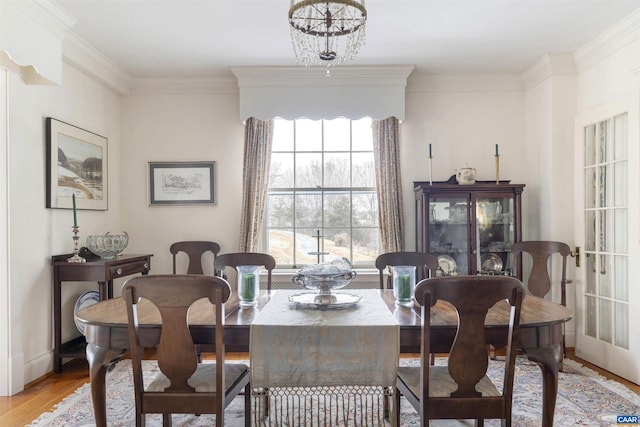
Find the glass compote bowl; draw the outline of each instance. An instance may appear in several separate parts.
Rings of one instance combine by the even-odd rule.
[[[128,235],[125,231],[123,234],[111,234],[108,232],[103,235],[93,235],[87,236],[86,243],[87,248],[93,253],[104,259],[113,259],[127,247],[128,243]]]
[[[348,284],[356,277],[356,273],[353,269],[351,263],[345,258],[340,258],[327,263],[305,266],[299,270],[297,275],[292,278],[293,283],[318,292],[314,299],[314,303],[324,305],[331,304],[337,302],[336,294],[332,294],[332,290],[343,288]]]

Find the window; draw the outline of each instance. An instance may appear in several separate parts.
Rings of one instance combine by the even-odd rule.
[[[265,216],[266,225],[263,240],[265,251],[274,256],[279,267],[298,267],[302,265],[329,261],[335,257],[346,257],[357,267],[372,267],[379,250],[380,244],[372,130],[372,120],[368,118],[354,120],[340,119],[315,121],[306,119],[291,120],[275,119],[270,173]]]

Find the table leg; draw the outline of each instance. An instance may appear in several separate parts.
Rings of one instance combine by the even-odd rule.
[[[562,345],[559,343],[550,346],[522,349],[528,358],[539,366],[541,370],[543,383],[542,427],[552,427],[556,402],[558,383],[558,373],[561,365]]]
[[[111,364],[124,354],[125,350],[99,347],[90,343],[86,347],[86,354],[89,365],[91,391],[96,427],[107,427],[106,402],[106,372]]]

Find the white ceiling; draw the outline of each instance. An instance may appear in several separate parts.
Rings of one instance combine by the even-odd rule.
[[[366,43],[357,59],[347,64],[359,65],[411,64],[416,66],[416,72],[432,74],[490,74],[521,73],[544,55],[573,52],[639,8],[640,0],[366,0],[368,15]],[[134,77],[199,77],[229,74],[229,66],[295,66],[287,18],[289,0],[56,0],[60,6],[78,20],[71,30]]]

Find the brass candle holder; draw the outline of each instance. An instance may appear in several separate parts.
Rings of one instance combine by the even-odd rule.
[[[499,154],[496,154],[495,157],[495,161],[496,179],[496,184],[499,184]]]
[[[79,256],[78,242],[79,240],[78,231],[79,233],[79,227],[74,225],[73,227],[72,225],[73,233],[73,237],[72,237],[74,244],[74,250],[73,254],[69,259],[68,257],[67,262],[72,263],[85,263],[86,259]]]

